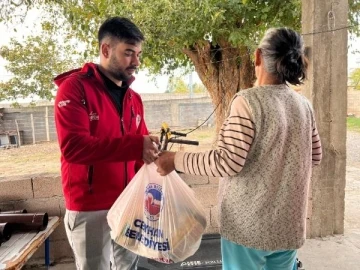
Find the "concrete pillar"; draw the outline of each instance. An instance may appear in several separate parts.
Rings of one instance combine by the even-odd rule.
[[[35,127],[33,114],[31,112],[30,116],[31,128],[32,132],[32,136],[33,144],[36,144],[35,131]]]
[[[44,117],[45,122],[46,136],[47,141],[49,142],[50,140],[49,122],[49,113],[48,106],[46,106],[45,109],[45,119]]]
[[[344,232],[344,206],[346,162],[346,127],[347,105],[347,29],[343,27],[347,25],[348,9],[348,1],[344,0],[335,1],[319,0],[302,0],[302,31],[307,49],[309,61],[308,79],[302,92],[311,100],[315,111],[316,119],[323,146],[323,160],[320,167],[314,169],[310,190],[307,234],[310,238],[335,234],[340,234]]]

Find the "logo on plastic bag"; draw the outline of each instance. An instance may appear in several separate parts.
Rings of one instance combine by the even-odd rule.
[[[161,203],[163,199],[162,186],[154,183],[151,183],[146,186],[145,193],[145,202],[144,200],[145,205],[145,209],[144,213],[148,220],[153,221],[155,221],[159,219],[161,208]]]

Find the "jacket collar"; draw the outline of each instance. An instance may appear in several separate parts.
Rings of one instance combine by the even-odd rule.
[[[103,80],[101,75],[97,69],[97,64],[93,63],[87,63],[80,69],[81,68],[71,70],[61,74],[54,78],[54,81],[57,86],[60,86],[64,80],[65,81],[68,78],[74,75],[86,76],[90,77],[94,75],[96,79],[101,81]],[[135,79],[135,77],[131,75],[131,77],[126,83],[129,87]]]

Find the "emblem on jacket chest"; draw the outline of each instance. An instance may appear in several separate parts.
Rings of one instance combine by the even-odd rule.
[[[138,128],[142,118],[141,117],[139,114],[137,114],[136,119],[136,127]]]
[[[69,102],[70,104],[70,100],[63,100],[58,102],[58,107],[60,108],[66,106]]]
[[[98,120],[97,121],[99,120],[99,115],[96,113],[92,111],[89,115],[90,121]]]

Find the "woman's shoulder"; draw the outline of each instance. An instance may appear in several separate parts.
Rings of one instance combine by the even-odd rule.
[[[260,87],[256,86],[257,87],[253,87],[244,89],[239,89],[237,93],[236,92],[236,96],[242,96],[250,94],[253,92],[256,92],[254,91],[259,90]]]
[[[236,96],[243,96],[245,97],[255,95],[260,95],[269,93],[269,90],[273,89],[277,89],[281,87],[273,85],[272,85],[266,85],[262,86],[255,86],[250,88],[244,89],[240,89],[236,94]]]

